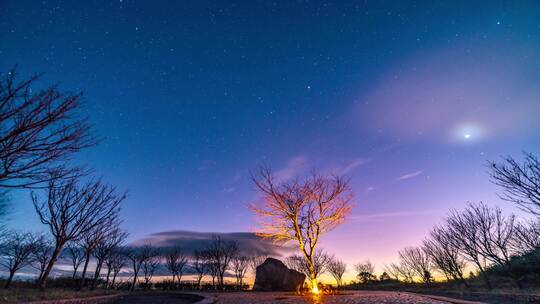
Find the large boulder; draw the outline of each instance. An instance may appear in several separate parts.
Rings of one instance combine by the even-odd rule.
[[[262,265],[257,266],[255,282],[254,283],[253,290],[262,291],[294,291],[299,289],[303,284],[305,280],[305,275],[297,271],[287,268],[284,263],[279,260],[272,258],[267,258]]]

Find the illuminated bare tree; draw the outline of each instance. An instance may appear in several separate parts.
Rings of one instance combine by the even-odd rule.
[[[168,249],[165,253],[165,264],[167,268],[172,275],[172,284],[175,285],[175,278],[178,278],[178,283],[181,283],[181,279],[188,261],[188,257],[182,251],[179,247],[175,247]]]
[[[240,290],[243,289],[243,281],[248,269],[249,269],[249,263],[250,259],[248,257],[240,255],[235,255],[237,256],[234,256],[231,262],[231,267],[236,279],[237,288]]]
[[[489,162],[491,180],[495,184],[502,187],[503,191],[500,197],[504,200],[512,202],[518,205],[521,209],[540,217],[540,162],[536,156],[531,153],[525,153],[525,158],[522,164],[518,163],[513,157],[504,157],[502,163]]]
[[[279,242],[292,241],[296,243],[309,268],[309,277],[313,292],[318,292],[314,257],[316,248],[321,236],[344,222],[351,210],[351,193],[348,180],[339,176],[327,176],[315,174],[303,180],[298,179],[282,182],[276,181],[269,168],[260,168],[259,172],[251,178],[263,197],[263,206],[253,205],[251,207],[258,217],[262,228],[258,235]]]
[[[24,233],[14,230],[10,230],[0,244],[0,265],[7,269],[9,274],[5,284],[5,288],[9,289],[14,276],[17,271],[31,263],[33,254],[35,247],[35,237],[29,233]]]
[[[15,69],[5,74],[0,76],[0,188],[39,187],[51,180],[51,171],[62,177],[77,175],[77,170],[68,169],[66,163],[72,154],[86,147],[94,145],[96,141],[89,135],[89,127],[85,118],[80,118],[77,112],[80,106],[81,94],[62,93],[54,86],[50,86],[44,89],[32,89],[40,86],[36,84],[39,77],[34,76],[22,81],[17,80]]]
[[[81,186],[78,185],[78,179],[75,178],[67,180],[62,180],[54,179],[50,181],[47,191],[46,198],[42,201],[35,193],[31,193],[34,206],[42,223],[47,225],[54,239],[54,248],[52,256],[39,282],[40,289],[45,289],[47,279],[55,263],[65,244],[76,239],[87,232],[105,223],[112,218],[116,217],[120,209],[120,203],[125,199],[125,194],[118,194],[115,188],[107,185],[99,181],[91,181]]]
[[[417,247],[408,247],[398,252],[399,257],[403,264],[410,269],[412,269],[417,277],[419,277],[425,284],[429,284],[433,279],[431,272],[432,267],[431,262],[429,257],[421,248]]]
[[[374,266],[369,260],[366,261],[357,263],[354,267],[357,274],[357,276],[361,283],[367,283],[373,280],[376,278],[374,274],[375,267]]]
[[[342,284],[342,279],[344,274],[346,270],[346,264],[342,261],[334,257],[332,257],[329,262],[327,266],[328,271],[336,281],[337,289],[341,288]]]

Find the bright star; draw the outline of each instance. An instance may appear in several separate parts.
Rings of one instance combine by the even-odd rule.
[[[471,134],[464,134],[464,138],[467,139],[471,138]]]

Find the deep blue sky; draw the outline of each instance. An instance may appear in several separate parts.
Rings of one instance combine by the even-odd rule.
[[[313,2],[227,1],[183,3],[179,1],[123,1],[1,1],[0,6],[0,68],[4,71],[17,64],[21,77],[44,72],[43,84],[58,83],[62,89],[84,91],[85,106],[96,135],[105,137],[104,143],[79,155],[76,160],[89,164],[97,174],[130,193],[122,214],[133,239],[139,239],[151,233],[172,230],[215,231],[254,231],[255,223],[245,205],[258,198],[249,181],[249,172],[262,163],[270,164],[284,179],[313,169],[351,175],[357,205],[349,222],[327,237],[323,244],[348,260],[370,258],[376,263],[392,257],[401,246],[416,244],[449,208],[460,208],[469,200],[497,203],[496,188],[487,181],[485,161],[509,154],[520,158],[520,151],[540,152],[540,1],[473,1],[378,1],[349,3]],[[27,192],[15,194],[11,225],[39,229]]]

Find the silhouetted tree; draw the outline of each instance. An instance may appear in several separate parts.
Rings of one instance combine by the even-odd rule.
[[[313,258],[321,235],[333,229],[346,220],[351,208],[351,194],[348,180],[338,176],[326,176],[315,174],[303,180],[296,180],[282,182],[276,181],[269,168],[260,168],[258,174],[253,176],[252,179],[257,189],[262,193],[264,202],[262,206],[251,205],[251,209],[255,212],[259,219],[263,230],[258,235],[278,242],[285,241],[293,241],[297,243],[302,255],[306,260],[309,270],[309,278],[313,289],[317,292],[317,284],[316,271]]]
[[[32,259],[31,266],[38,271],[37,281],[40,282],[53,256],[54,251],[54,247],[51,246],[52,240],[44,235],[39,235],[36,239],[34,243],[34,250],[32,254]]]
[[[45,200],[41,201],[35,193],[32,193],[32,198],[35,208],[42,223],[47,225],[54,239],[54,248],[52,256],[39,282],[40,289],[45,289],[47,279],[58,257],[66,243],[73,240],[97,227],[104,224],[112,218],[116,217],[120,209],[120,203],[125,199],[125,194],[117,194],[116,188],[104,184],[100,181],[91,181],[81,186],[78,185],[78,179],[74,178],[67,180],[52,179],[49,183]]]
[[[96,260],[96,267],[94,273],[94,279],[92,283],[92,289],[94,289],[100,276],[101,270],[107,258],[111,255],[114,250],[123,244],[127,237],[128,233],[120,228],[118,222],[114,222],[108,229],[107,234],[106,232],[105,237],[100,240],[92,254]],[[108,282],[108,275],[111,273],[109,268],[107,278],[107,284]]]
[[[402,275],[401,276],[401,272],[399,268],[399,265],[394,263],[391,263],[384,266],[384,272],[388,274],[391,278],[397,281],[399,281]],[[403,280],[407,281],[406,279]]]
[[[425,253],[430,259],[433,265],[445,276],[448,281],[451,279],[460,281],[467,286],[467,282],[465,281],[463,273],[466,263],[459,253],[459,249],[452,240],[452,236],[450,232],[442,227],[435,227],[430,233],[429,237],[425,240],[424,240],[422,248]]]
[[[513,251],[520,255],[523,255],[540,248],[540,220],[533,220],[526,222],[516,223],[514,229],[514,236],[511,244]]]
[[[66,162],[72,154],[86,147],[93,146],[96,142],[89,134],[89,127],[85,119],[81,117],[76,113],[80,106],[81,94],[64,93],[59,91],[54,85],[41,90],[35,89],[38,76],[34,76],[22,81],[17,80],[15,69],[0,76],[0,188],[29,187],[39,187],[51,180],[51,172],[55,172],[55,178],[79,175],[80,171],[71,169],[66,166]]]
[[[502,187],[503,191],[500,197],[504,200],[512,202],[518,205],[521,209],[540,217],[540,162],[537,157],[530,153],[525,153],[525,158],[522,164],[518,163],[513,157],[504,157],[502,163],[489,162],[491,180],[495,184]]]
[[[72,241],[67,243],[64,255],[70,260],[73,267],[73,273],[72,278],[75,280],[78,269],[84,260],[84,251],[76,242]]]
[[[201,281],[204,275],[207,271],[207,263],[205,259],[205,253],[200,251],[195,251],[192,263],[192,267],[196,274],[197,286],[198,289],[202,288],[201,287]]]
[[[429,257],[421,248],[415,247],[408,247],[398,252],[399,257],[403,264],[410,269],[414,271],[415,275],[419,277],[424,283],[429,284],[432,280],[431,269],[432,265]]]
[[[5,284],[5,288],[8,289],[16,272],[22,268],[30,264],[35,247],[35,237],[29,233],[23,233],[15,230],[7,231],[7,235],[5,236],[0,244],[0,265],[7,269],[9,274]]]
[[[143,263],[145,263],[148,259],[152,258],[154,254],[154,250],[151,245],[148,244],[141,247],[136,247],[126,248],[125,253],[127,258],[130,262],[132,267],[133,275],[133,280],[130,289],[132,291],[135,289],[138,277],[139,272]]]
[[[249,268],[249,259],[247,256],[239,255],[235,255],[232,259],[231,264],[232,272],[233,270],[236,280],[237,288],[241,290],[243,287],[243,281],[247,271]]]
[[[183,274],[185,270],[185,266],[187,265],[188,261],[188,257],[182,251],[179,247],[175,247],[168,249],[165,253],[165,263],[168,270],[172,275],[172,280],[173,286],[175,282],[175,278],[178,278],[178,283],[180,283]]]
[[[113,277],[112,278],[111,286],[114,287],[117,276],[121,271],[127,264],[126,257],[126,249],[123,247],[117,247],[107,259],[107,265],[109,272],[107,276],[107,287],[109,286],[108,282],[109,276],[110,271],[112,270]]]
[[[468,260],[475,265],[478,271],[483,278],[487,288],[491,290],[492,286],[489,276],[486,271],[488,266],[486,258],[480,248],[479,237],[483,232],[477,224],[473,217],[469,216],[464,213],[453,210],[446,219],[446,225],[449,230],[450,240],[455,247],[459,248],[460,253]]]
[[[323,273],[327,270],[327,267],[331,257],[325,252],[321,249],[317,249],[313,254],[312,259],[312,264],[308,263],[307,259],[303,256],[299,255],[294,255],[290,256],[286,259],[286,263],[288,267],[304,274],[308,278],[312,277],[316,279]]]
[[[161,252],[157,249],[153,248],[150,252],[148,256],[148,258],[143,261],[141,266],[143,273],[145,285],[146,288],[150,288],[151,281],[156,271],[160,265],[161,261]]]
[[[238,244],[234,241],[229,241],[223,240],[219,235],[214,235],[211,242],[206,250],[210,268],[215,274],[218,280],[218,284],[220,289],[224,289],[224,277],[226,272],[230,267],[231,262],[233,258],[238,252]]]
[[[357,277],[361,283],[365,284],[376,279],[375,275],[374,274],[374,265],[368,260],[366,261],[357,263],[354,267],[357,274]]]
[[[346,270],[346,264],[342,261],[334,257],[331,257],[328,263],[327,268],[328,271],[336,281],[337,288],[340,288],[342,285],[342,279],[344,274]]]
[[[264,263],[264,262],[268,257],[268,255],[264,254],[257,254],[250,257],[250,262],[249,260],[250,267],[252,270],[254,274],[256,274],[256,270],[258,266]]]

